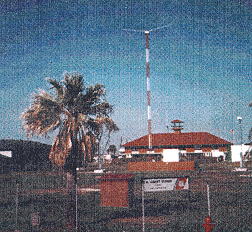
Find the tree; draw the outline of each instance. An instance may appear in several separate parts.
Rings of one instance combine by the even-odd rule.
[[[227,152],[225,152],[225,160],[228,161],[232,161],[232,155],[231,150],[231,146],[228,146],[227,148]]]
[[[109,118],[100,118],[100,119],[96,121],[92,128],[93,128],[95,135],[97,139],[97,149],[98,159],[99,169],[103,169],[102,168],[101,156],[104,155],[106,149],[110,141],[110,137],[111,133],[119,130],[119,129],[115,123]]]
[[[77,182],[77,174],[76,169],[80,164],[81,160],[85,163],[91,161],[94,155],[97,139],[99,139],[98,129],[104,127],[108,129],[110,133],[118,129],[110,116],[113,111],[113,107],[107,102],[106,97],[105,87],[100,84],[88,87],[84,85],[83,76],[77,73],[65,73],[62,81],[58,82],[57,80],[49,78],[48,81],[51,86],[52,93],[41,90],[33,95],[33,101],[31,105],[21,116],[23,120],[23,126],[28,136],[45,136],[54,131],[57,131],[49,156],[52,163],[58,166],[63,167],[67,175],[67,190],[70,197],[70,201],[74,202],[75,190],[75,185]],[[69,211],[74,211],[73,206]]]
[[[115,145],[110,145],[107,151],[109,153],[113,155],[114,156],[115,156],[117,149]]]

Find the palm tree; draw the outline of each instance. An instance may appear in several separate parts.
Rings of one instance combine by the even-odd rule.
[[[116,124],[109,118],[100,118],[96,120],[95,124],[93,124],[93,130],[95,131],[95,135],[97,139],[97,151],[98,157],[99,169],[103,169],[102,168],[101,156],[105,154],[104,153],[110,141],[110,138],[111,132],[114,132],[119,130]],[[106,137],[105,138],[105,139],[102,138]]]
[[[54,79],[49,78],[48,81],[51,85],[52,93],[41,90],[33,96],[33,101],[31,105],[21,116],[23,120],[23,126],[28,136],[46,136],[53,131],[57,132],[50,152],[49,157],[53,164],[64,168],[67,175],[67,190],[70,197],[70,201],[74,201],[75,191],[75,185],[77,182],[77,174],[76,169],[80,164],[81,159],[85,163],[91,161],[94,155],[94,151],[101,127],[106,128],[109,134],[118,129],[114,121],[110,118],[113,108],[106,100],[105,86],[98,84],[87,87],[84,83],[82,75],[75,73],[64,73],[64,80],[59,82]]]

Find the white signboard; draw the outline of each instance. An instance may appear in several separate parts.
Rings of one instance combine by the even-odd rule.
[[[153,179],[144,179],[143,182],[143,190],[146,192],[155,192],[164,191],[183,190],[189,190],[188,177],[179,177],[177,178],[171,178]]]

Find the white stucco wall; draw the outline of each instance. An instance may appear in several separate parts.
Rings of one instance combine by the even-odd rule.
[[[119,150],[120,153],[124,153],[125,151],[125,147],[120,147]]]
[[[212,150],[211,153],[212,153],[212,157],[218,157],[223,156],[225,159],[225,155],[224,152],[222,152],[218,150]]]
[[[204,152],[201,150],[196,150],[193,152],[191,153],[204,153],[205,156],[209,156],[216,157],[223,156],[225,159],[225,155],[224,152],[222,152],[218,150],[213,150],[210,152]],[[181,150],[180,153],[183,154],[191,154],[189,153],[185,150]]]
[[[195,150],[192,152],[188,152],[185,150],[180,150],[181,155],[182,154],[185,154],[190,153],[188,154],[193,153],[203,153],[202,150]]]
[[[231,154],[232,162],[240,162],[241,160],[240,152],[241,154],[241,151],[243,156],[247,151],[248,151],[250,147],[249,145],[244,145],[245,144],[241,145],[233,145],[231,146],[231,150],[232,156]]]
[[[162,161],[165,162],[178,162],[179,160],[179,149],[164,149],[162,154],[163,156],[163,157]]]

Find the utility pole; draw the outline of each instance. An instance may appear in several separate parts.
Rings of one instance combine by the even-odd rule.
[[[239,124],[240,136],[240,144],[241,148],[239,149],[241,149],[240,156],[240,166],[242,169],[243,165],[243,150],[242,152],[243,141],[242,126],[242,117],[238,116],[237,119]]]

